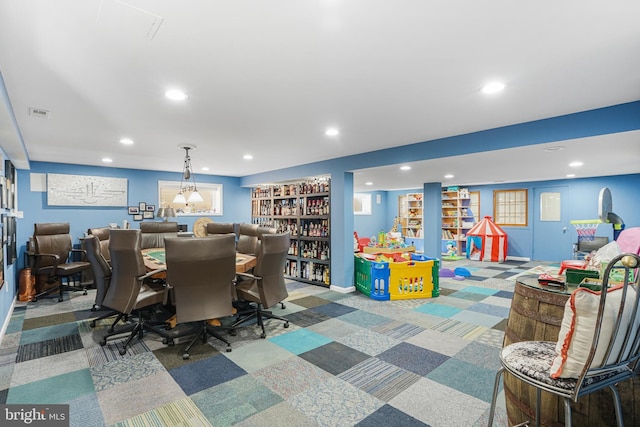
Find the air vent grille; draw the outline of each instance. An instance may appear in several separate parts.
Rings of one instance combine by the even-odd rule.
[[[29,113],[31,116],[43,118],[48,118],[50,113],[48,110],[41,109],[35,108],[29,108]]]

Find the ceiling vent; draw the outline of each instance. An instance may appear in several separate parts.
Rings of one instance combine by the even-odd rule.
[[[49,118],[50,113],[48,110],[33,108],[29,108],[29,115],[34,116],[32,117]]]

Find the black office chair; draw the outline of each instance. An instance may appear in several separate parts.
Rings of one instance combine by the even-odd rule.
[[[572,426],[572,402],[577,402],[580,397],[606,388],[611,391],[616,421],[619,427],[623,425],[621,403],[617,385],[636,376],[640,357],[640,255],[626,254],[613,258],[606,267],[601,288],[608,291],[598,293],[586,288],[577,288],[568,300],[557,342],[537,341],[525,341],[509,344],[501,350],[500,357],[502,366],[496,375],[488,425],[492,426],[501,376],[505,370],[517,379],[536,389],[535,425],[539,427],[541,420],[541,391],[561,397],[564,404],[564,426]]]
[[[266,338],[266,333],[263,320],[267,318],[278,319],[285,322],[284,327],[288,329],[289,323],[287,319],[276,315],[266,309],[279,303],[288,297],[288,293],[284,279],[284,266],[290,243],[290,237],[288,233],[268,234],[263,235],[261,243],[258,248],[256,264],[253,270],[253,274],[238,273],[239,280],[235,288],[239,300],[253,304],[253,308],[245,315],[240,312],[240,319],[232,325],[232,329],[255,318],[262,331],[261,338]]]
[[[194,322],[196,327],[173,337],[196,334],[184,350],[183,359],[188,359],[190,350],[197,340],[202,338],[203,344],[207,342],[208,334],[225,343],[227,352],[231,352],[231,344],[214,330],[208,321],[233,315],[232,293],[235,276],[235,236],[231,234],[222,234],[193,239],[165,238],[165,253],[167,268],[167,281],[174,291],[177,324]]]
[[[53,286],[43,290],[31,299],[34,303],[40,297],[59,290],[59,301],[63,301],[63,293],[65,289],[72,291],[83,291],[84,296],[88,293],[85,287],[72,286],[71,281],[74,276],[79,276],[81,272],[91,268],[90,263],[80,259],[85,251],[72,248],[72,239],[69,233],[70,227],[68,223],[35,223],[33,237],[34,251],[31,255],[35,258],[32,270],[35,275],[46,278],[46,283]],[[62,283],[66,279],[66,285]]]

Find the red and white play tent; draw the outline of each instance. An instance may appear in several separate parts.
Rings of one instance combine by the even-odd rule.
[[[486,216],[466,233],[467,241],[467,258],[474,260],[498,262],[504,261],[507,255],[507,234],[498,226],[492,221],[491,217]]]

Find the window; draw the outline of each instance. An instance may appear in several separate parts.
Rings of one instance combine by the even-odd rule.
[[[371,194],[363,193],[354,193],[353,205],[354,215],[372,215],[371,206]]]
[[[561,221],[561,193],[557,192],[542,192],[540,195],[540,221]]]
[[[158,189],[159,199],[158,207],[172,207],[178,216],[219,216],[223,215],[222,204],[222,184],[211,184],[205,183],[201,184],[197,184],[198,191],[203,198],[203,202],[191,203],[172,203],[181,186],[179,181],[158,181]],[[184,196],[188,197],[189,193]]]
[[[515,190],[494,190],[494,222],[499,225],[510,226],[527,226],[528,212],[527,189],[519,189]]]

